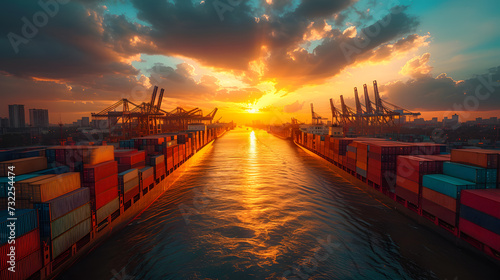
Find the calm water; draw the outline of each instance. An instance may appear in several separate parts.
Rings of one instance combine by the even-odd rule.
[[[451,243],[390,208],[336,174],[323,160],[312,156],[292,144],[261,131],[235,130],[218,139],[210,150],[169,190],[127,227],[114,235],[60,276],[61,279],[275,279],[384,279],[499,279],[500,268],[480,258],[458,249]]]

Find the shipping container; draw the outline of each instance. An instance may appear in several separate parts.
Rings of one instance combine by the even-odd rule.
[[[445,175],[441,174],[432,174],[430,175],[424,175],[422,185],[427,188],[434,190],[438,192],[457,199],[459,196],[461,190],[470,189],[476,189],[476,184],[472,182]]]
[[[47,157],[32,157],[30,158],[25,158],[7,161],[0,162],[0,177],[9,176],[9,171],[17,176],[38,171],[42,170],[47,169]],[[14,165],[14,170],[9,169]]]
[[[461,195],[461,204],[468,206],[482,212],[500,219],[500,189],[490,189],[486,190],[464,190]]]
[[[138,177],[138,169],[129,169],[129,170],[122,172],[118,174],[119,180],[119,184],[123,184],[128,181],[132,180],[134,178]]]
[[[144,168],[143,168],[138,171],[139,177],[141,180],[145,180],[144,179],[154,175],[154,171],[153,167],[149,166]]]
[[[494,150],[470,149],[452,149],[451,152],[451,161],[453,162],[466,164],[486,168],[494,168],[492,169],[498,168],[498,156],[500,151]]]
[[[422,189],[422,198],[424,198],[435,203],[448,209],[454,212],[458,212],[458,204],[459,206],[458,200],[454,198],[441,193],[431,189],[424,187]]]
[[[119,196],[119,190],[118,186],[115,186],[95,196],[95,210],[99,209],[111,201]]]
[[[114,173],[116,174],[111,175],[96,182],[87,183],[83,183],[83,186],[89,189],[90,191],[90,195],[93,197],[110,189],[111,188],[118,186],[118,174]]]
[[[428,200],[424,198],[421,199],[422,209],[425,211],[433,215],[438,218],[454,227],[458,226],[457,225],[457,218],[458,220],[457,212],[455,212],[434,202]]]
[[[40,236],[40,232],[38,228],[37,228],[21,236],[16,236],[15,252],[15,256],[16,260],[20,260],[34,252],[41,250]],[[7,255],[12,251],[10,249],[12,245],[7,243],[0,246],[0,271],[6,268],[10,265],[6,262],[11,258]]]
[[[8,191],[12,181],[9,177],[0,177],[0,197],[8,197]],[[24,180],[25,180],[39,176],[41,176],[37,174],[24,174],[26,175],[21,175],[17,176],[16,174],[15,178],[13,178],[15,190],[18,186],[18,183]]]
[[[500,235],[494,233],[471,222],[466,220],[467,219],[459,218],[459,225],[460,231],[477,240],[485,244],[495,250],[500,252]]]
[[[15,186],[16,188],[16,200],[19,199],[25,199],[30,200],[32,196],[33,192],[31,185],[32,184],[36,182],[51,178],[55,176],[56,175],[52,174],[50,175],[39,175],[35,177],[28,179],[16,182]]]
[[[12,272],[8,270],[8,268],[0,271],[0,279],[5,280],[23,280],[27,279],[41,269],[43,264],[43,260],[41,250],[37,250],[39,251],[34,252],[27,256],[22,259],[16,261],[16,272]]]
[[[59,175],[43,180],[35,182],[30,184],[32,193],[30,198],[32,202],[45,202],[75,190],[81,187],[80,182],[80,173],[74,172]]]
[[[84,165],[83,174],[83,182],[95,182],[110,176],[118,173],[118,169],[117,162],[113,160],[94,165]]]
[[[497,169],[487,169],[479,167],[457,163],[451,162],[445,162],[443,166],[443,173],[450,176],[473,182],[479,184],[492,183],[496,183],[497,179]]]
[[[21,236],[37,228],[38,228],[38,218],[36,210],[28,209],[17,209],[14,216],[9,215],[9,211],[5,210],[0,211],[0,245],[7,243],[8,239],[12,232],[8,226],[13,222],[7,219],[11,218],[16,218],[15,225],[15,236]]]
[[[482,212],[470,207],[465,205],[460,205],[460,218],[464,219],[473,223],[498,235],[500,235],[500,219]]]
[[[40,219],[40,232],[42,237],[52,240],[67,231],[81,222],[91,217],[91,207],[89,202],[69,212],[63,216],[53,221]]]
[[[140,193],[140,186],[138,185],[136,186],[124,193],[124,202],[127,202],[132,199],[132,198]]]
[[[97,223],[101,222],[108,217],[113,213],[118,210],[119,210],[120,206],[120,202],[118,197],[117,197],[102,207],[98,209],[97,208],[96,215]]]
[[[90,200],[90,192],[88,188],[78,188],[76,190],[43,203],[36,203],[35,207],[39,212],[39,216],[41,220],[52,221],[89,202]]]
[[[89,218],[82,222],[60,235],[58,237],[51,241],[52,255],[52,259],[54,259],[69,248],[78,241],[84,237],[89,234],[92,228],[91,223],[91,219]]]

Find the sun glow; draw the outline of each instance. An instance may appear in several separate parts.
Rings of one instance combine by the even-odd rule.
[[[253,108],[249,108],[245,110],[249,113],[255,114],[253,113],[258,113],[259,111],[259,109]]]

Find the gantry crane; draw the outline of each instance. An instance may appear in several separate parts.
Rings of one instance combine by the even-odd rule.
[[[105,120],[110,133],[109,140],[113,142],[120,139],[126,139],[153,134],[175,131],[186,130],[189,123],[211,123],[213,120],[218,109],[216,107],[209,115],[204,116],[202,110],[197,108],[187,111],[180,107],[178,107],[169,112],[165,111],[161,108],[164,92],[163,88],[161,89],[157,100],[158,87],[154,86],[150,102],[143,102],[138,105],[126,99],[122,99],[98,113],[92,113],[94,124]]]
[[[384,130],[394,130],[399,128],[401,117],[406,116],[412,117],[421,115],[419,113],[415,113],[390,103],[381,99],[378,88],[377,82],[373,80],[374,94],[374,102],[371,101],[369,97],[368,88],[366,84],[363,85],[364,93],[364,98],[365,104],[363,105],[360,100],[357,88],[354,88],[355,106],[355,110],[346,105],[343,95],[340,95],[341,107],[341,112],[338,111],[333,104],[333,100],[331,98],[330,100],[332,115],[332,124],[336,124],[344,126],[344,130],[357,135],[366,135],[383,131]]]

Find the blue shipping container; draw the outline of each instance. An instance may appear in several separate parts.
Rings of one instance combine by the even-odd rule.
[[[15,215],[10,217],[8,210],[0,210],[0,245],[7,243],[9,237],[11,233],[11,229],[7,227],[15,221],[15,238],[19,237],[37,228],[38,226],[38,222],[37,211],[32,209],[19,209],[15,211]],[[7,218],[18,218],[14,221],[7,220]]]
[[[487,214],[465,205],[460,205],[460,217],[461,217],[483,228],[500,235],[500,219],[496,218]]]

